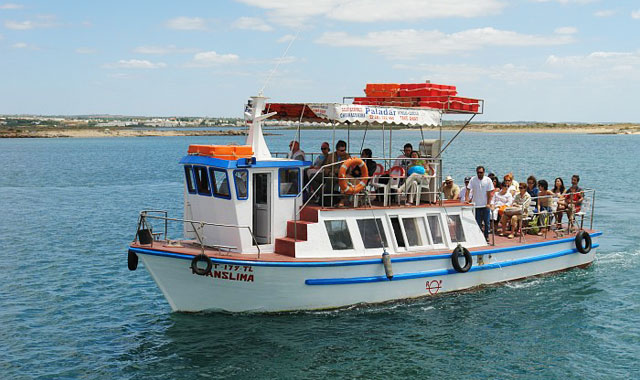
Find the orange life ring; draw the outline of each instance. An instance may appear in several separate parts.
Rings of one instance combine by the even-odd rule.
[[[339,170],[338,175],[339,179],[338,183],[341,190],[344,194],[350,195],[358,193],[362,191],[365,187],[367,183],[368,179],[367,177],[369,176],[367,167],[361,158],[353,157],[343,162]],[[346,177],[347,169],[356,165],[360,167],[361,173],[361,179],[359,183],[355,186],[350,183]]]

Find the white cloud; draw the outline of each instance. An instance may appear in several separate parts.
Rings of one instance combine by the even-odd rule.
[[[591,53],[587,55],[563,56],[550,55],[545,62],[548,66],[559,70],[563,70],[569,73],[578,75],[585,80],[594,81],[621,80],[627,83],[631,80],[640,80],[640,51],[632,52],[604,52],[600,51]]]
[[[168,45],[166,46],[142,46],[136,47],[133,51],[134,53],[154,55],[180,54],[193,53],[197,52],[198,49],[188,48],[179,48],[174,45]]]
[[[56,27],[60,25],[56,20],[56,17],[51,15],[39,15],[41,16],[36,16],[36,20],[14,21],[10,20],[4,22],[4,26],[9,29],[14,30],[27,30],[39,28],[49,28]]]
[[[206,30],[206,24],[205,20],[199,17],[195,17],[191,18],[182,16],[184,17],[179,17],[171,19],[166,22],[166,26],[171,29],[182,30]]]
[[[414,65],[398,64],[393,66],[396,69],[410,70],[415,71],[422,72],[422,79],[427,79],[437,82],[453,83],[478,82],[486,81],[487,78],[513,85],[560,78],[558,74],[541,71],[535,71],[523,66],[511,64],[498,65],[483,67],[465,64],[447,65],[424,64]]]
[[[3,10],[12,10],[19,9],[23,8],[23,5],[19,4],[11,3],[7,3],[3,4],[0,4],[0,9]]]
[[[315,42],[321,44],[342,47],[365,47],[374,49],[380,54],[392,58],[410,58],[422,55],[440,55],[465,52],[471,50],[476,50],[488,46],[540,46],[568,44],[574,41],[573,37],[569,35],[561,35],[543,36],[523,34],[511,31],[499,30],[490,27],[486,27],[448,34],[435,30],[430,31],[409,29],[371,32],[363,36],[356,36],[341,32],[327,32],[320,36]]]
[[[209,51],[205,52],[196,53],[193,58],[192,62],[189,63],[185,66],[192,67],[205,67],[218,65],[231,63],[239,61],[239,56],[235,54],[219,54],[214,51]]]
[[[296,36],[291,34],[287,34],[281,37],[277,40],[278,43],[282,43],[289,42],[296,38]]]
[[[238,0],[244,3],[267,10],[269,18],[277,23],[290,26],[300,25],[310,18],[323,17],[334,20],[350,22],[408,21],[427,19],[457,17],[469,18],[499,13],[508,4],[501,0],[400,0],[390,1],[368,0]]]
[[[260,18],[246,17],[239,17],[232,25],[232,27],[239,29],[253,30],[267,32],[271,31],[274,29]]]
[[[155,63],[147,60],[142,60],[132,59],[130,60],[120,60],[116,63],[112,63],[103,65],[104,68],[113,69],[119,68],[132,69],[154,69],[163,68],[167,66],[165,63],[159,62]]]
[[[12,45],[13,48],[21,49],[25,49],[29,47],[28,44],[27,44],[23,42],[19,42]]]
[[[631,17],[634,19],[640,19],[640,9],[636,10],[631,12]]]
[[[602,10],[594,12],[594,16],[599,17],[610,17],[614,15],[615,15],[616,11],[614,10]]]
[[[578,29],[574,27],[561,27],[556,29],[553,31],[557,34],[565,35],[576,34],[578,31]]]

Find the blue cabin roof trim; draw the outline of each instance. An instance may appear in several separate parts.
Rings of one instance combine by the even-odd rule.
[[[189,164],[205,165],[223,169],[234,169],[238,168],[238,160],[227,160],[204,156],[187,155],[180,160],[180,164],[191,165]],[[306,167],[312,165],[311,161],[303,161],[293,160],[285,161],[278,160],[276,161],[256,161],[256,163],[250,166],[241,165],[242,168],[248,168],[252,167],[257,168],[285,168]]]

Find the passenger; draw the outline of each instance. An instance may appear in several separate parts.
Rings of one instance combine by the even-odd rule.
[[[321,145],[321,154],[318,155],[310,168],[313,169],[319,169],[322,165],[323,162],[330,152],[330,146],[328,142],[323,142]]]
[[[441,191],[444,195],[445,199],[450,200],[458,200],[460,195],[460,190],[459,186],[455,184],[453,179],[451,176],[447,176],[444,182],[441,187]]]
[[[475,205],[476,211],[475,217],[479,227],[483,228],[484,236],[488,240],[490,225],[490,214],[489,205],[491,201],[491,194],[494,189],[493,183],[489,178],[484,176],[485,170],[484,166],[478,166],[476,169],[476,176],[472,177],[467,187],[467,191],[465,194],[466,202],[472,200]]]
[[[559,229],[561,228],[563,214],[566,210],[566,204],[564,195],[566,194],[566,190],[562,178],[557,177],[554,182],[554,187],[552,191],[554,195],[554,199],[557,199],[557,203],[555,212],[556,224],[556,228]]]
[[[499,190],[494,193],[490,207],[492,211],[492,216],[497,228],[497,225],[502,218],[503,213],[506,208],[511,206],[513,202],[513,197],[508,190],[509,186],[504,182],[500,184]],[[502,227],[502,231],[505,231],[506,227],[503,223]]]
[[[467,188],[469,184],[471,177],[468,176],[464,178],[464,185],[460,190],[460,201],[465,202],[466,202],[466,196]],[[472,193],[470,193],[470,198],[472,195]]]
[[[361,153],[361,157],[365,164],[367,168],[368,173],[368,177],[372,177],[377,167],[377,163],[372,159],[372,151],[368,148],[364,148]],[[361,171],[359,167],[355,167],[352,171],[353,177],[361,177]],[[368,181],[371,179],[367,180]]]
[[[498,178],[495,174],[491,173],[490,173],[488,177],[491,179],[494,187],[494,189],[491,194],[492,198],[497,192],[499,192],[501,187]]]
[[[575,213],[580,212],[583,200],[584,200],[584,193],[583,189],[578,186],[580,178],[577,174],[574,174],[571,181],[572,185],[567,191],[564,197],[565,199],[567,209],[567,213],[569,220],[570,226],[574,220]]]
[[[421,194],[417,195],[420,196],[424,193],[429,191],[430,179],[435,177],[435,171],[431,165],[426,162],[428,161],[419,159],[419,155],[417,151],[412,151],[411,153],[412,163],[407,171],[408,176],[404,184],[398,188],[398,193],[402,194],[403,193],[407,194],[407,202],[412,203],[416,194],[412,188],[413,186],[417,190],[419,184],[421,187]]]
[[[318,172],[322,166],[323,162],[329,154],[330,146],[328,142],[323,142],[321,145],[321,154],[318,155],[311,166],[305,170],[305,184],[310,181],[314,182],[308,187],[308,195],[314,194],[316,189],[320,186],[322,180],[321,175],[313,176]]]
[[[514,197],[517,192],[517,182],[514,186],[513,176],[512,173],[509,173],[504,176],[503,181],[503,182],[507,184],[508,188],[508,190]]]
[[[502,227],[504,232],[502,235],[506,234],[507,222],[510,222],[511,228],[508,238],[513,238],[516,234],[519,224],[528,213],[529,206],[531,201],[531,196],[527,192],[527,185],[523,183],[519,185],[519,192],[514,199],[511,207],[519,209],[512,215],[508,215],[509,208],[505,209],[501,221]]]
[[[404,168],[407,173],[408,169],[411,165],[412,161],[409,159],[407,159],[411,157],[412,150],[413,152],[412,144],[408,143],[404,145],[403,154],[397,157],[397,158],[394,162],[394,166],[399,166]]]
[[[300,146],[298,141],[294,140],[292,140],[289,145],[289,153],[287,157],[288,158],[290,159],[304,161],[305,159],[305,155],[304,151],[300,149]]]
[[[337,201],[337,197],[333,196],[341,193],[338,184],[338,175],[340,167],[341,166],[338,162],[346,160],[350,157],[346,150],[347,146],[346,142],[340,139],[336,144],[336,148],[334,152],[328,155],[323,162],[321,166],[327,166],[323,169],[324,179],[324,187],[323,192],[325,195],[325,204],[332,205]],[[344,196],[339,198],[344,199]]]
[[[548,189],[548,183],[545,179],[538,181],[539,198],[538,203],[540,215],[539,223],[542,227],[538,235],[540,236],[548,230],[550,222],[550,218],[552,214],[552,209],[554,193]]]
[[[532,203],[534,207],[534,213],[538,213],[538,204],[537,199],[539,191],[537,185],[537,181],[535,176],[532,175],[527,178],[527,191],[532,198]]]

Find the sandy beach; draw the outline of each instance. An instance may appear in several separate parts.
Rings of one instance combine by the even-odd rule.
[[[216,131],[204,130],[177,130],[155,129],[138,129],[118,128],[114,129],[96,128],[35,128],[31,127],[27,128],[0,129],[0,138],[102,138],[125,137],[177,136],[224,136],[245,135],[245,129]]]

